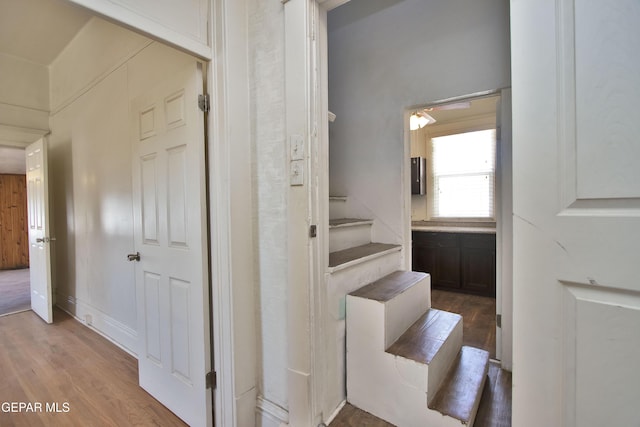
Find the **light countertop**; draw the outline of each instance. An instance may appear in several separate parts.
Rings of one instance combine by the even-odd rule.
[[[491,226],[472,226],[440,225],[428,225],[427,223],[420,221],[416,221],[412,223],[412,230],[415,231],[440,232],[453,233],[468,233],[491,234],[496,234],[496,228]]]

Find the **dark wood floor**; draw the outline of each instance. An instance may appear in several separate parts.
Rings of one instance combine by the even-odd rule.
[[[491,359],[496,359],[496,302],[495,298],[485,297],[439,290],[432,290],[432,307],[434,308],[459,314],[463,317],[463,345],[471,346],[489,351]]]
[[[47,325],[31,311],[27,311],[0,317],[0,402],[31,403],[34,409],[36,403],[42,404],[42,412],[16,413],[0,410],[0,426],[186,426],[181,420],[138,386],[137,363],[136,359],[58,309],[54,309],[54,324]],[[59,413],[46,411],[46,403],[58,404]]]
[[[432,290],[432,307],[462,315],[463,319],[463,345],[481,348],[490,352],[490,357],[495,359],[496,351],[496,325],[495,321],[496,309],[496,299],[438,290]],[[511,373],[501,369],[498,362],[491,362],[488,377],[484,387],[482,396],[474,427],[511,427]],[[347,403],[330,425],[332,427],[358,427],[362,426],[377,427],[389,427],[393,425]]]

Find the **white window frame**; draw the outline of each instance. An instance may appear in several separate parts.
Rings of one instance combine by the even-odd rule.
[[[427,163],[428,173],[428,188],[427,193],[430,200],[428,208],[428,214],[431,220],[442,221],[458,221],[481,222],[495,222],[496,212],[496,176],[497,160],[496,155],[497,145],[497,132],[495,126],[484,129],[478,129],[458,131],[440,135],[432,135],[427,141],[427,148],[429,155]],[[443,216],[439,216],[435,214],[435,194],[437,190],[436,185],[436,180],[434,163],[433,144],[433,139],[436,138],[487,130],[494,130],[496,133],[496,139],[494,140],[493,155],[493,170],[489,173],[493,182],[493,188],[490,212],[490,216],[476,217],[465,216],[461,217]],[[465,174],[453,174],[450,176],[461,176]],[[478,172],[477,175],[483,175],[487,172]]]

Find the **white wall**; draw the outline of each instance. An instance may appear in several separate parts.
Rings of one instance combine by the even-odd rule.
[[[34,141],[48,130],[49,92],[48,70],[46,66],[38,64],[10,55],[0,53],[0,106],[0,145],[11,145],[24,146],[29,142]]]
[[[160,82],[163,78],[193,59],[129,31],[94,17],[51,65],[51,97],[52,103],[50,151],[54,229],[57,237],[55,244],[56,295],[58,304],[133,353],[137,347],[134,267],[125,257],[133,251],[132,152],[130,136],[129,103],[136,95]]]
[[[287,421],[288,395],[287,383],[288,349],[287,322],[287,292],[288,258],[287,211],[288,169],[284,113],[284,15],[281,3],[251,0],[249,17],[250,39],[250,82],[251,110],[247,113],[251,124],[254,176],[254,231],[257,244],[257,257],[255,273],[257,277],[259,301],[257,306],[259,347],[262,356],[259,372],[258,425],[277,425],[282,421]]]
[[[329,109],[339,117],[330,127],[330,190],[332,194],[345,195],[360,204],[363,212],[370,212],[378,220],[372,232],[375,240],[402,244],[410,215],[403,212],[404,200],[403,185],[405,160],[403,115],[406,108],[457,96],[510,86],[508,0],[464,1],[404,0],[391,2],[378,0],[354,0],[329,12]]]

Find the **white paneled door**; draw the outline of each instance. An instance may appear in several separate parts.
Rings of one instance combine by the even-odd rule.
[[[534,1],[511,1],[511,30],[513,103],[514,295],[513,426],[537,426],[639,426],[640,378],[640,111],[640,2],[636,0],[597,1],[593,0],[542,0]]]
[[[28,231],[29,241],[30,286],[31,294],[31,309],[48,323],[52,323],[53,319],[52,308],[51,249],[49,218],[47,147],[46,140],[42,138],[28,146],[25,151],[26,156],[27,182]]]
[[[177,73],[162,85],[131,101],[131,113],[134,154],[134,190],[135,252],[128,256],[136,265],[136,279],[139,345],[138,359],[140,385],[191,426],[212,425],[211,390],[206,388],[205,375],[211,369],[209,327],[209,293],[208,288],[204,140],[204,116],[198,105],[198,96],[202,91],[203,81],[201,67],[195,63],[181,73]]]

